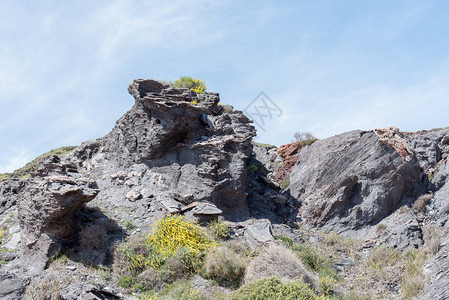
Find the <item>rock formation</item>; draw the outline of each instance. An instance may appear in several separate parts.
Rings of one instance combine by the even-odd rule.
[[[155,81],[138,79],[133,81],[127,89],[136,101],[131,109],[120,118],[112,130],[105,137],[83,143],[64,159],[52,155],[43,159],[30,178],[13,179],[0,183],[0,225],[8,229],[2,247],[10,250],[0,253],[0,258],[6,265],[0,265],[0,297],[7,299],[21,299],[25,286],[35,279],[58,278],[59,272],[42,275],[51,255],[66,247],[82,252],[76,245],[82,214],[79,209],[97,209],[97,223],[84,232],[84,239],[99,238],[90,242],[96,254],[96,266],[106,261],[108,254],[104,247],[125,236],[140,231],[145,232],[154,221],[167,214],[181,213],[203,222],[222,216],[229,221],[236,237],[240,237],[253,248],[274,240],[273,234],[300,243],[304,241],[299,229],[312,227],[327,231],[334,231],[362,239],[364,250],[385,244],[403,251],[424,246],[423,227],[431,225],[445,234],[449,231],[449,135],[447,129],[409,133],[392,127],[370,131],[353,131],[318,141],[302,148],[300,142],[277,147],[251,142],[256,132],[249,119],[241,112],[220,104],[218,93],[196,93],[188,89],[175,89]],[[427,265],[425,270],[431,280],[422,294],[429,299],[444,299],[447,285],[448,246],[446,240],[438,253]],[[102,286],[85,285],[92,277],[64,285],[64,299],[89,299],[95,295],[116,300],[117,294]],[[115,228],[94,230],[109,221],[109,217],[122,224],[131,223],[129,233]],[[416,203],[423,194],[426,200],[417,210]],[[348,257],[342,257],[352,265],[357,262]],[[73,265],[70,271],[82,276]],[[6,218],[14,219],[4,226]],[[94,207],[84,208],[88,202]]]
[[[71,159],[97,181],[101,192],[97,198],[99,202],[109,202],[118,207],[123,207],[130,201],[140,202],[143,206],[135,205],[144,212],[155,209],[154,216],[157,217],[159,211],[176,212],[193,202],[207,202],[217,206],[228,219],[240,220],[248,217],[246,185],[247,172],[246,165],[252,149],[251,139],[256,133],[248,118],[239,111],[225,112],[219,104],[219,97],[217,93],[198,94],[188,89],[173,89],[151,80],[134,80],[127,89],[135,99],[135,105],[117,123],[110,133],[98,140],[85,143],[75,150]],[[150,224],[151,218],[144,220]]]
[[[309,224],[340,232],[359,229],[367,225],[374,225],[393,212],[411,185],[421,180],[422,174],[418,165],[412,157],[405,159],[384,138],[380,140],[374,132],[354,131],[318,141],[308,147],[302,149],[297,162],[290,175],[290,188],[292,196],[298,198],[302,203],[299,217]],[[395,148],[399,143],[395,141]]]

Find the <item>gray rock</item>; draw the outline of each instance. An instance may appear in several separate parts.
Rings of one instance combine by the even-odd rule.
[[[22,299],[26,287],[30,279],[23,279],[15,275],[8,273],[0,273],[0,298],[6,300],[13,300]]]
[[[375,224],[392,213],[410,185],[420,180],[422,174],[419,166],[409,151],[404,152],[402,158],[393,146],[387,146],[388,142],[384,136],[382,143],[374,132],[353,131],[318,141],[302,150],[290,176],[290,191],[292,196],[300,200],[303,204],[298,215],[302,220],[312,225],[341,232],[360,229],[369,224]],[[405,140],[396,134],[395,139],[391,144],[400,147],[400,142]]]
[[[449,244],[447,244],[441,248],[439,252],[428,262],[424,268],[424,272],[428,277],[428,283],[423,290],[422,295],[420,299],[431,300],[438,300],[449,299]]]
[[[416,157],[421,167],[424,171],[428,171],[435,167],[442,157],[442,151],[440,147],[440,143],[443,138],[446,133],[447,135],[447,130],[438,130],[436,131],[426,131],[413,133],[406,136],[407,140],[408,140],[410,145],[413,149]]]
[[[11,250],[15,250],[18,249],[18,246],[20,242],[21,238],[21,237],[20,233],[14,233],[5,244],[2,243],[2,248],[5,248],[11,251]]]
[[[23,188],[23,180],[17,179],[13,179],[9,180],[0,182],[0,215],[4,214],[4,213],[9,211],[9,210],[14,208],[17,203],[17,198],[16,196],[19,191]]]
[[[244,237],[251,248],[255,249],[260,246],[274,240],[272,233],[271,227],[271,223],[267,220],[259,220],[252,224],[248,225],[244,233]]]
[[[23,262],[32,274],[39,274],[47,264],[50,255],[59,250],[63,244],[77,238],[78,226],[78,218],[75,217],[80,207],[94,198],[98,192],[95,182],[76,173],[66,173],[64,164],[62,164],[57,156],[51,156],[42,161],[36,175],[25,181],[24,187],[18,195],[18,217],[21,229],[21,244],[23,248]]]
[[[246,220],[249,216],[247,198],[247,163],[252,149],[251,140],[256,132],[250,120],[239,111],[222,114],[223,107],[218,105],[219,97],[217,93],[207,93],[199,94],[187,89],[165,88],[153,81],[139,79],[132,82],[128,89],[135,99],[134,107],[117,121],[116,125],[108,135],[97,140],[84,143],[66,159],[76,164],[89,176],[95,179],[101,191],[95,201],[116,207],[133,206],[137,215],[148,216],[148,206],[156,204],[165,208],[151,217],[145,218],[144,222],[151,224],[165,209],[172,213],[181,204],[191,203],[195,201],[212,203],[222,210],[225,217],[232,220]],[[132,190],[139,191],[143,189],[150,191],[154,198],[135,201],[145,205],[135,205],[131,202],[120,200],[127,198],[131,201],[140,197],[136,192],[130,192],[127,182],[132,186]],[[123,219],[128,217],[118,209],[119,217]],[[178,195],[192,195],[184,199]],[[137,176],[129,176],[130,172]]]

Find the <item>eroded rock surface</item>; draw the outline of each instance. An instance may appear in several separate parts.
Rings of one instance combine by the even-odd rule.
[[[429,300],[436,300],[449,299],[449,244],[449,240],[447,240],[440,250],[430,261],[424,268],[425,273],[428,277],[428,285],[424,289],[422,295],[422,299]]]
[[[69,172],[72,166],[59,163],[60,159],[56,155],[47,158],[42,162],[37,174],[24,182],[24,187],[18,197],[18,214],[21,230],[21,243],[23,247],[23,259],[27,261],[27,266],[32,274],[41,272],[46,265],[50,255],[56,252],[66,243],[75,242],[79,228],[78,219],[76,215],[81,206],[93,199],[99,192],[95,182],[77,173]]]
[[[157,82],[150,80],[134,80],[128,88],[130,93],[135,99],[135,104],[118,122],[109,134],[97,140],[85,143],[75,150],[70,159],[80,166],[90,177],[95,178],[101,191],[97,198],[98,202],[109,203],[111,209],[127,206],[133,206],[135,214],[148,216],[142,222],[150,223],[166,211],[159,210],[147,212],[156,207],[173,207],[177,209],[189,204],[182,201],[187,195],[191,195],[190,203],[194,201],[211,203],[217,206],[228,219],[235,220],[246,219],[248,215],[246,184],[247,174],[247,162],[252,150],[251,140],[256,132],[250,120],[239,111],[224,112],[223,107],[218,105],[219,97],[217,93],[198,94],[188,89],[179,89],[167,88]],[[128,205],[130,200],[135,205]]]
[[[303,201],[299,216],[308,224],[340,232],[359,229],[367,225],[373,225],[392,213],[403,197],[408,187],[421,180],[422,174],[420,169],[413,157],[407,157],[411,154],[406,146],[400,147],[394,133],[393,138],[397,143],[390,144],[385,136],[381,142],[375,132],[353,131],[323,140],[318,141],[309,147],[302,149],[297,162],[290,176],[290,185],[291,195]],[[401,157],[396,148],[406,151]]]

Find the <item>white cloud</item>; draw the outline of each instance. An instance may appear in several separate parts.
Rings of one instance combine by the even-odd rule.
[[[11,172],[17,169],[22,167],[33,159],[32,155],[29,152],[22,150],[21,151],[13,152],[16,153],[6,159],[5,163],[0,165],[0,172]]]

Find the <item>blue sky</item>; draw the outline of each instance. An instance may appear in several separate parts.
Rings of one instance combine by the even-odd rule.
[[[295,131],[309,131],[322,138],[355,129],[371,129],[393,125],[407,131],[449,126],[449,33],[448,2],[438,1],[279,1],[134,1],[130,0],[86,1],[15,1],[2,0],[0,9],[0,172],[12,171],[50,149],[68,145],[77,145],[84,141],[104,136],[114,125],[116,120],[132,106],[134,100],[127,92],[127,86],[134,78],[175,79],[182,75],[188,75],[206,80],[210,91],[219,92],[223,101],[242,111],[263,90],[283,111],[282,115],[268,121],[265,131],[259,130],[257,141],[279,145],[291,141]]]

